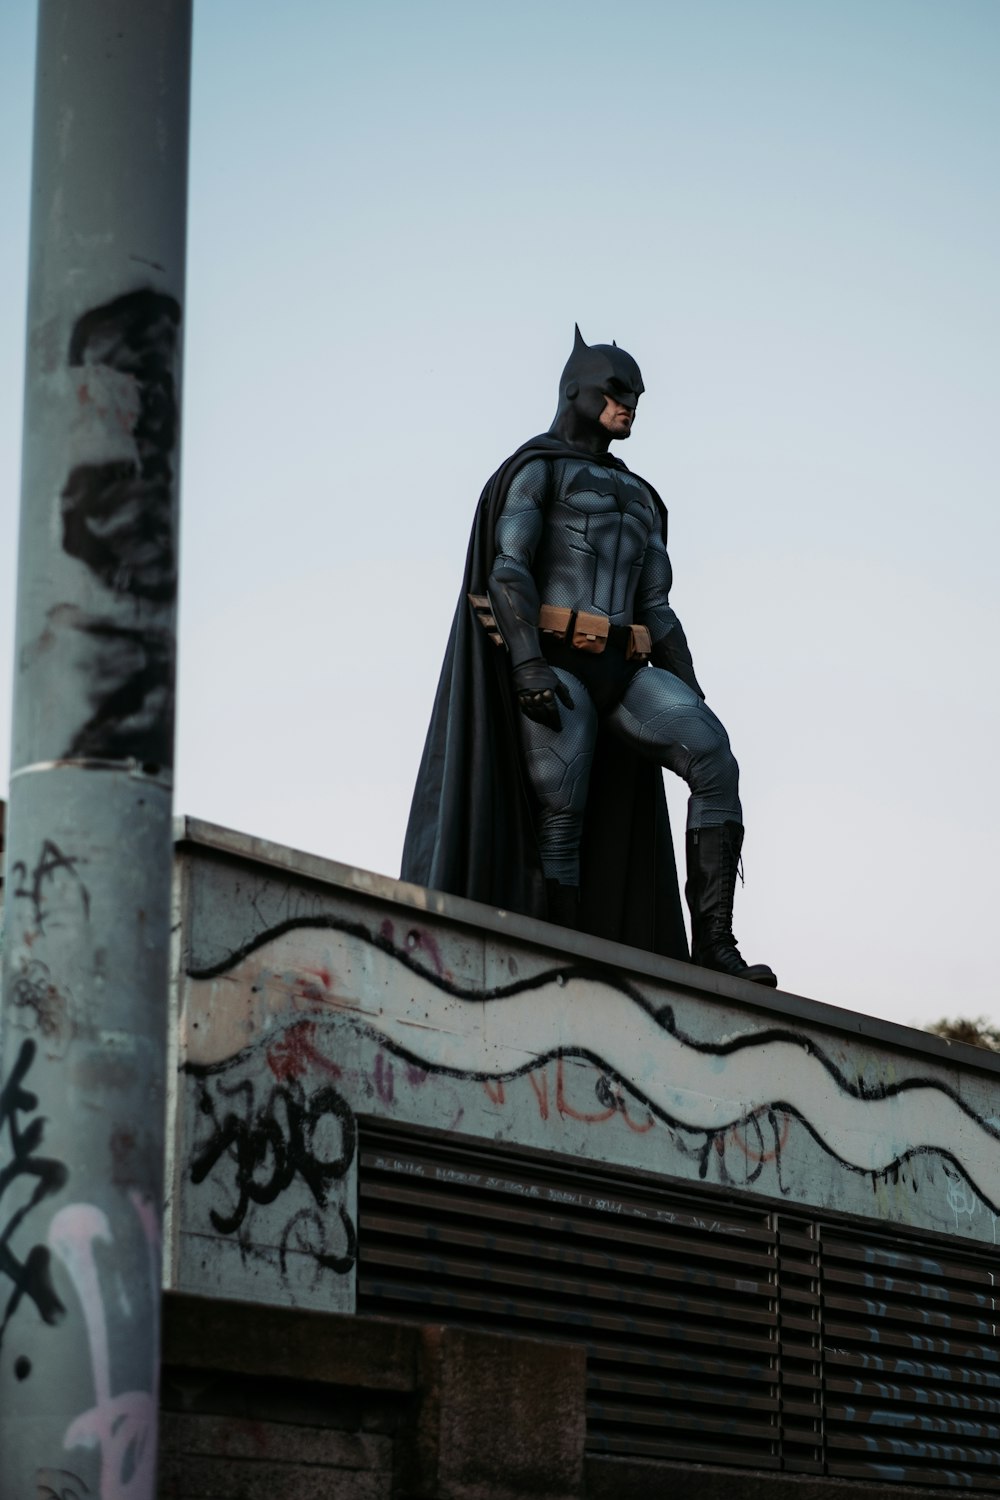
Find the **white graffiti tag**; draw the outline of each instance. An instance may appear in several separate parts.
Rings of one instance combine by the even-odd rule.
[[[80,1302],[87,1332],[96,1399],[94,1406],[71,1422],[64,1437],[64,1448],[98,1447],[100,1454],[100,1500],[154,1500],[155,1488],[159,1353],[154,1347],[149,1390],[112,1395],[110,1353],[106,1313],[94,1249],[96,1243],[114,1243],[106,1215],[93,1204],[77,1204],[64,1208],[53,1218],[48,1237],[49,1246],[64,1264]],[[151,1284],[155,1295],[159,1272],[159,1227],[155,1211],[134,1192],[130,1196],[147,1244]]]

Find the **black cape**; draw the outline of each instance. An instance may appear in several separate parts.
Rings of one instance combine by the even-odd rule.
[[[547,434],[532,439],[515,452],[488,481],[479,501],[467,556],[465,574],[445,656],[411,808],[402,861],[402,879],[527,915],[546,918],[546,895],[531,810],[531,794],[521,760],[517,708],[506,650],[493,644],[469,605],[467,594],[485,594],[495,555],[494,528],[512,478],[520,467],[536,457],[580,457],[580,451]],[[593,764],[581,853],[581,930],[683,960],[688,953],[661,769],[601,728]],[[594,461],[625,469],[620,460],[604,455]],[[667,514],[656,492],[648,486],[661,512],[665,536]]]

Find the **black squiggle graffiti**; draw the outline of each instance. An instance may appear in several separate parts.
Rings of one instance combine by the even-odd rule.
[[[89,892],[79,873],[78,866],[83,862],[78,856],[66,855],[53,840],[45,839],[39,857],[29,875],[26,861],[16,861],[12,868],[13,894],[15,899],[27,901],[31,905],[33,922],[39,932],[44,931],[46,922],[53,914],[50,901],[59,876],[71,882],[86,920],[90,914],[90,897]]]
[[[57,1294],[52,1281],[50,1252],[45,1245],[35,1245],[21,1262],[10,1248],[10,1242],[26,1216],[47,1197],[57,1193],[68,1180],[68,1170],[62,1163],[35,1154],[43,1139],[45,1120],[40,1117],[23,1126],[18,1116],[34,1113],[38,1103],[37,1096],[26,1089],[24,1083],[36,1053],[36,1043],[30,1038],[23,1042],[10,1077],[0,1096],[0,1137],[5,1127],[9,1130],[11,1158],[0,1171],[0,1201],[13,1183],[22,1178],[37,1179],[29,1200],[13,1213],[0,1233],[0,1275],[13,1283],[0,1326],[0,1347],[7,1328],[23,1297],[28,1295],[45,1323],[54,1325],[65,1315],[65,1308]]]
[[[773,1107],[768,1109],[767,1114],[768,1120],[772,1130],[774,1139],[774,1160],[779,1190],[783,1196],[787,1196],[790,1190],[788,1186],[784,1181],[782,1171],[783,1132],[779,1129],[777,1114]]]
[[[345,1207],[339,1204],[339,1216],[346,1243],[346,1252],[341,1255],[331,1254],[325,1247],[327,1243],[328,1223],[315,1207],[305,1207],[294,1214],[284,1228],[279,1245],[279,1258],[282,1275],[287,1276],[289,1252],[298,1251],[311,1255],[318,1265],[340,1274],[348,1273],[357,1259],[358,1240],[355,1227]]]
[[[918,1076],[888,1083],[850,1079],[815,1040],[789,1027],[769,1027],[733,1036],[722,1042],[705,1041],[685,1032],[677,1022],[672,1005],[652,1002],[620,973],[595,963],[564,964],[507,984],[478,988],[465,985],[418,964],[410,953],[383,934],[371,932],[364,924],[325,914],[288,918],[258,933],[217,962],[187,968],[190,979],[211,979],[227,973],[256,951],[289,932],[314,930],[342,932],[386,953],[405,968],[417,974],[445,994],[465,1003],[500,1002],[556,983],[562,985],[578,980],[599,982],[627,996],[666,1033],[704,1056],[723,1057],[784,1042],[815,1058],[845,1096],[860,1100],[883,1100],[916,1088],[932,1088],[951,1100],[986,1133],[1000,1142],[1000,1126],[975,1111],[956,1089],[940,1079]],[[586,1058],[613,1077],[604,1060],[584,1047],[553,1048],[547,1056],[569,1055]],[[498,1077],[494,1072],[461,1072],[437,1065],[433,1071],[478,1079]],[[382,1037],[382,1045],[419,1066],[427,1067],[424,1061]],[[507,1079],[529,1071],[538,1065],[537,1059],[502,1075]],[[775,1108],[796,1110],[782,1102]],[[226,1068],[235,1058],[217,1066]],[[198,1071],[214,1071],[211,1066]]]
[[[757,1141],[757,1148],[743,1149],[741,1161],[744,1171],[735,1175],[731,1172],[727,1159],[727,1147],[734,1127],[731,1123],[716,1131],[694,1131],[675,1126],[675,1145],[682,1155],[697,1162],[699,1178],[707,1179],[710,1164],[714,1163],[719,1182],[725,1186],[732,1186],[742,1189],[757,1182],[767,1163],[774,1161],[780,1178],[780,1152],[782,1144],[776,1133],[775,1149],[769,1152],[766,1148],[760,1122],[761,1109],[757,1109],[739,1123],[745,1132],[752,1129]],[[693,1150],[687,1142],[687,1136],[694,1136],[699,1144]]]
[[[397,947],[387,933],[374,933],[362,924],[327,914],[288,918],[260,932],[219,961],[187,969],[190,979],[208,979],[229,972],[254,952],[286,933],[302,930],[340,931],[390,955],[401,965],[459,1002],[500,1004],[520,994],[571,981],[596,981],[627,995],[661,1030],[703,1056],[723,1057],[784,1042],[818,1061],[846,1099],[865,1101],[889,1099],[917,1089],[931,1089],[954,1104],[961,1113],[995,1141],[1000,1141],[1000,1126],[975,1110],[957,1089],[942,1079],[922,1076],[887,1082],[850,1078],[815,1040],[787,1027],[762,1028],[715,1043],[699,1040],[680,1028],[670,1004],[653,1003],[619,973],[596,964],[566,964],[510,983],[478,989],[421,966],[406,949]],[[717,1131],[691,1132],[628,1079],[619,1077],[598,1052],[584,1045],[556,1046],[503,1073],[433,1064],[373,1027],[352,1018],[350,1025],[383,1049],[436,1075],[479,1081],[503,1082],[533,1071],[551,1060],[566,1057],[587,1061],[615,1085],[634,1094],[655,1117],[670,1128],[698,1135],[699,1176],[706,1177]],[[756,1112],[787,1116],[802,1125],[820,1147],[851,1172],[865,1177],[869,1171],[840,1156],[796,1105],[780,1098],[727,1122],[726,1128],[749,1121]],[[993,1203],[957,1157],[943,1147],[921,1144],[903,1150],[890,1166],[902,1167],[919,1156],[950,1161],[980,1200],[994,1213],[1000,1213],[1000,1203]],[[259,1039],[232,1057],[210,1064],[184,1064],[189,1075],[205,1078],[248,1060],[263,1044]],[[786,1193],[778,1161],[779,1191]]]
[[[26,1030],[34,1026],[47,1040],[61,1035],[67,1019],[67,1003],[62,993],[53,981],[49,967],[39,960],[22,958],[19,970],[12,978],[10,996],[12,1006],[27,1012],[34,1019],[26,1021]]]
[[[173,510],[174,462],[179,420],[175,375],[181,309],[175,298],[145,287],[87,311],[74,326],[67,357],[70,368],[103,367],[134,379],[139,409],[131,430],[136,458],[78,465],[70,472],[62,492],[63,547],[68,554],[82,561],[112,593],[168,606],[176,596],[177,568]],[[81,616],[77,624],[91,650],[87,665],[91,680],[92,717],[73,738],[66,755],[136,760],[159,767],[173,763],[172,691],[174,664],[171,635],[160,626],[122,627],[116,619]],[[86,381],[77,389],[81,404],[92,399]]]
[[[307,1098],[301,1082],[292,1080],[273,1086],[263,1106],[257,1107],[253,1082],[247,1078],[229,1086],[219,1080],[216,1091],[225,1100],[242,1099],[241,1111],[230,1108],[221,1113],[209,1089],[203,1083],[199,1103],[202,1112],[211,1119],[211,1136],[193,1155],[190,1167],[191,1180],[196,1186],[205,1180],[224,1156],[234,1163],[236,1203],[230,1212],[209,1211],[212,1224],[221,1234],[232,1234],[241,1228],[251,1203],[266,1205],[275,1202],[290,1186],[297,1174],[307,1184],[319,1209],[326,1209],[331,1186],[345,1175],[354,1160],[357,1144],[357,1127],[351,1108],[334,1087],[326,1084]],[[342,1257],[311,1249],[318,1262],[342,1274],[351,1268],[357,1256],[357,1242],[353,1226],[341,1210],[347,1233],[347,1252]],[[333,1159],[325,1159],[317,1152],[316,1139],[322,1123],[332,1118],[340,1128],[340,1149]],[[282,1240],[282,1269],[297,1216],[293,1216]]]

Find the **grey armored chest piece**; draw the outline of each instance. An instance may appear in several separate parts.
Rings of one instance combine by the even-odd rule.
[[[544,600],[577,608],[590,608],[615,620],[629,621],[646,547],[657,521],[653,503],[644,485],[631,475],[616,469],[572,458],[557,463],[536,578]]]

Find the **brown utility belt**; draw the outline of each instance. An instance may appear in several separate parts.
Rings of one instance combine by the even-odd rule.
[[[606,616],[559,606],[541,605],[539,612],[538,630],[544,635],[568,642],[574,649],[593,654],[603,653],[609,641],[616,646],[624,647],[626,659],[644,661],[650,657],[652,645],[648,628],[639,624],[613,625]],[[504,642],[487,596],[469,593],[468,597],[478,620],[495,645],[502,646]]]
[[[614,626],[606,616],[584,611],[575,611],[565,607],[542,605],[539,612],[539,629],[544,634],[569,643],[574,649],[595,654],[603,653],[609,641],[616,646],[624,646],[627,660],[647,660],[651,653],[651,636],[646,626],[635,624]]]

